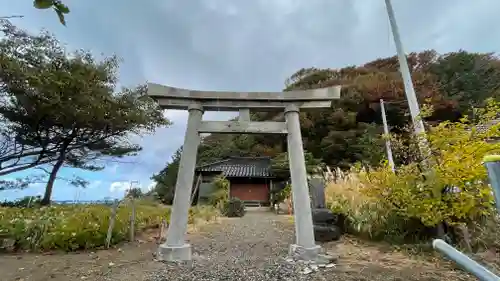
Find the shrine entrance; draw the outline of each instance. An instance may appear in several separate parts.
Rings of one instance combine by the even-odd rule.
[[[185,240],[187,228],[191,194],[193,185],[197,154],[201,133],[275,134],[287,134],[289,164],[292,187],[295,229],[296,243],[290,246],[290,253],[301,260],[316,260],[320,252],[320,247],[315,243],[311,210],[299,116],[299,111],[329,108],[333,99],[339,99],[341,86],[310,90],[282,92],[222,92],[189,90],[148,83],[148,96],[156,100],[163,109],[188,110],[189,114],[175,190],[170,222],[166,242],[159,247],[158,256],[161,260],[170,261],[191,260],[191,245],[187,244]],[[286,122],[251,122],[250,117],[250,110],[257,111],[275,111],[284,110]],[[239,111],[239,119],[235,121],[208,121],[202,120],[204,111]]]

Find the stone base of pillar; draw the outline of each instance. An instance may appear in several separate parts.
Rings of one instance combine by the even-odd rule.
[[[317,261],[322,251],[322,248],[318,245],[317,245],[312,248],[306,248],[302,246],[294,244],[291,244],[289,250],[289,256],[294,259],[296,260],[305,261]]]
[[[300,261],[309,262],[315,264],[321,264],[325,265],[333,262],[337,262],[338,258],[337,256],[333,256],[324,252],[322,248],[318,245],[312,248],[305,248],[295,244],[291,244],[289,250],[289,257],[296,261]]]
[[[165,244],[161,244],[159,247],[158,252],[157,259],[161,261],[190,261],[192,258],[191,244],[185,244],[181,246],[170,246]]]

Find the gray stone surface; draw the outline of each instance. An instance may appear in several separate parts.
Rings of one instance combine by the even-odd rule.
[[[294,212],[296,244],[306,249],[311,249],[316,247],[314,236],[311,208],[305,162],[299,116],[299,111],[298,107],[291,105],[286,108],[285,112],[285,116],[288,132],[287,138],[289,163]]]
[[[293,225],[289,222],[289,216],[278,216],[270,212],[258,211],[250,211],[242,218],[225,218],[222,223],[206,226],[197,234],[191,236],[189,243],[193,245],[193,259],[189,262],[165,262],[163,270],[151,274],[148,281],[187,280],[201,280],[205,281],[218,280],[243,280],[247,281],[282,280],[325,280],[323,276],[333,274],[334,266],[330,263],[331,257],[322,256],[325,263],[315,265],[309,262],[300,261],[288,256],[289,245],[293,243],[294,239]]]
[[[191,260],[192,256],[191,247],[189,244],[185,244],[181,246],[168,246],[167,244],[163,244],[159,246],[159,247],[157,255],[157,259],[163,261],[187,261]]]
[[[200,136],[198,133],[198,128],[203,116],[203,112],[201,105],[193,103],[189,109],[188,123],[187,125],[181,157],[175,190],[175,196],[173,202],[170,224],[167,233],[166,245],[174,246],[185,245],[184,238],[187,231],[188,216],[190,205],[193,185],[197,154],[197,149],[200,142]]]
[[[322,108],[330,108],[332,99],[340,99],[341,86],[301,91],[273,92],[229,92],[201,91],[176,88],[152,83],[148,83],[148,96],[158,101],[159,105],[165,109],[174,109],[187,110],[192,101],[202,102],[205,111],[233,111],[242,109],[275,110],[280,110],[291,104],[298,106],[302,110]],[[306,101],[303,97],[307,97]]]
[[[321,253],[321,247],[319,246],[315,246],[311,248],[305,248],[299,245],[293,244],[289,246],[289,251],[288,255],[289,257],[299,261],[317,261],[318,257]]]
[[[318,242],[327,242],[339,240],[341,236],[341,232],[339,228],[337,226],[333,225],[328,226],[324,225],[314,225],[314,229],[315,239]]]
[[[311,196],[311,200],[312,208],[325,208],[326,206],[325,193],[325,184],[323,179],[322,178],[312,177],[309,181]]]

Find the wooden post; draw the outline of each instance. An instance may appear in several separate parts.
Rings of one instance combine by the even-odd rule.
[[[191,194],[190,206],[192,206],[195,198],[196,194],[197,193],[200,186],[201,185],[202,177],[201,173],[200,173],[197,178],[197,179],[194,191],[192,195]]]
[[[131,198],[130,201],[131,208],[130,223],[130,240],[131,242],[135,241],[135,226],[136,214],[134,198]]]
[[[162,244],[166,237],[166,232],[168,227],[168,223],[167,223],[166,219],[163,218],[161,222],[159,231],[158,240],[158,244]]]
[[[110,246],[112,236],[112,232],[113,230],[119,204],[119,202],[116,198],[115,201],[113,205],[112,206],[109,223],[106,241],[106,248],[109,248]]]
[[[30,208],[33,197],[34,196],[30,196],[29,199],[27,206],[27,208]]]
[[[288,207],[289,215],[290,215],[294,214],[292,212],[292,198],[291,196],[287,199]]]
[[[392,171],[395,172],[395,166],[393,158],[392,150],[390,141],[389,136],[390,138],[386,115],[384,103],[383,99],[380,99],[380,105],[382,118],[384,131],[385,136],[385,140],[386,150],[388,161]]]

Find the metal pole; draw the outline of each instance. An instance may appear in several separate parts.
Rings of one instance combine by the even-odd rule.
[[[465,270],[471,273],[475,276],[482,281],[500,281],[500,278],[490,271],[467,256],[448,244],[444,241],[440,239],[434,239],[432,245],[433,243],[433,248],[440,252],[455,262]]]
[[[399,32],[391,2],[391,0],[385,0],[388,15],[395,44],[397,52],[401,75],[402,75],[405,91],[405,93],[408,103],[413,124],[415,135],[419,137],[419,147],[423,156],[429,155],[430,151],[426,141],[425,128],[422,120],[420,117],[420,110],[417,98],[415,92],[412,80],[405,53],[401,41]]]
[[[483,162],[484,162],[487,169],[491,187],[492,187],[493,193],[495,199],[497,210],[500,215],[500,155],[490,155],[484,157]]]
[[[395,172],[395,166],[393,158],[392,150],[390,141],[389,137],[389,133],[386,115],[384,103],[383,99],[380,99],[381,112],[382,116],[383,125],[384,129],[384,133],[386,137],[385,142],[387,155],[388,161],[392,171]]]

